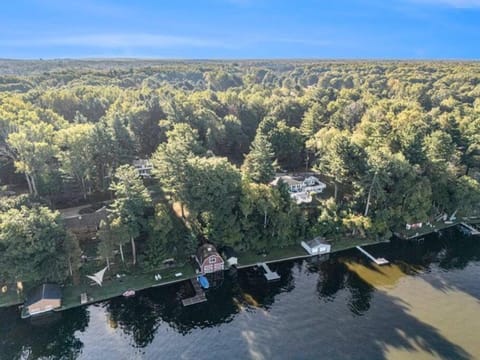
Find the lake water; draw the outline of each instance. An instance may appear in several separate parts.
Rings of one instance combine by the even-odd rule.
[[[54,317],[34,321],[20,320],[16,308],[0,309],[0,359],[9,359],[235,359],[480,359],[480,237],[465,238],[452,231],[440,237],[431,237],[422,242],[395,242],[368,247],[369,252],[393,261],[390,266],[375,267],[355,249],[331,255],[325,262],[291,261],[271,266],[282,276],[277,283],[265,284],[249,271],[239,271],[236,277],[225,276],[223,280],[219,279],[217,288],[209,290],[207,303],[183,308],[179,300],[188,291],[186,283],[144,291],[129,299],[119,298],[106,302],[61,313]]]

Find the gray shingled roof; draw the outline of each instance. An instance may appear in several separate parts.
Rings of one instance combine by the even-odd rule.
[[[35,288],[28,294],[25,302],[25,306],[29,306],[43,299],[61,299],[62,293],[60,286],[56,284],[44,284]]]
[[[311,240],[304,242],[311,248],[324,244],[328,244],[324,238],[319,236]]]
[[[100,209],[92,213],[79,215],[77,216],[64,219],[65,224],[68,229],[77,230],[90,229],[94,229],[98,227],[101,220],[106,220],[108,216],[108,212],[105,206]]]

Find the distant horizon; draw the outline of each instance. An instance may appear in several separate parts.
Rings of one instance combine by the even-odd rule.
[[[159,3],[153,0],[140,0],[134,3],[127,0],[74,0],[67,2],[60,0],[18,0],[3,4],[0,20],[0,58],[27,60],[140,58],[145,59],[223,59],[227,60],[258,59],[425,60],[480,60],[480,15],[480,0],[396,0],[389,2],[378,0],[344,0],[338,4],[317,0],[300,0],[294,3],[270,0],[181,0]]]
[[[177,58],[147,57],[137,57],[134,56],[130,57],[68,57],[46,58],[4,58],[0,57],[0,61],[75,61],[148,61],[171,62],[230,62],[246,62],[250,61],[261,62],[266,61],[279,62],[284,61],[305,62],[309,61],[314,62],[451,62],[480,62],[480,59],[456,58],[297,58],[293,57],[275,58],[225,58]]]

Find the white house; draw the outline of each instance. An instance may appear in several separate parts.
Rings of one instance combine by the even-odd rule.
[[[151,177],[151,170],[153,169],[153,165],[151,163],[148,159],[137,159],[133,161],[133,165],[137,171],[139,175],[143,178],[147,178]]]
[[[290,197],[298,204],[305,203],[309,203],[313,200],[311,194],[307,192],[292,192],[294,193],[290,193]]]
[[[303,191],[307,192],[320,193],[326,188],[326,184],[325,184],[315,177],[311,176],[306,178],[303,182],[303,187],[304,185]]]
[[[306,203],[310,203],[312,199],[311,193],[317,194],[323,192],[327,185],[323,183],[314,176],[310,176],[306,178],[300,177],[296,177],[288,175],[284,175],[275,178],[270,184],[274,186],[278,186],[279,180],[287,184],[289,188],[289,192],[291,197],[297,204]]]
[[[301,246],[311,255],[317,255],[329,253],[331,250],[331,245],[326,242],[322,237],[317,237],[313,239],[308,241],[303,241],[301,242]]]

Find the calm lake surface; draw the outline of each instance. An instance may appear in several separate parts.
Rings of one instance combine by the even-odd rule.
[[[393,262],[391,266],[375,267],[355,249],[331,255],[325,262],[293,261],[271,265],[281,276],[281,281],[266,285],[250,271],[240,271],[233,277],[226,274],[223,280],[219,279],[217,288],[209,290],[207,303],[183,308],[179,300],[189,289],[186,283],[144,291],[129,299],[119,298],[106,302],[61,313],[55,317],[31,321],[20,320],[17,308],[0,309],[0,359],[298,359],[480,359],[480,237],[465,238],[453,231],[440,237],[432,236],[421,242],[405,242],[395,241],[366,248],[375,255],[385,257]]]

